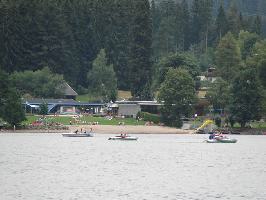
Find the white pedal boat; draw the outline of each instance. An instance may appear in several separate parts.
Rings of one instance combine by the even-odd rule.
[[[117,136],[111,137],[107,140],[137,140],[138,138],[139,137],[130,136],[126,135],[128,136],[122,136],[121,135]]]
[[[95,135],[92,133],[65,133],[67,134],[62,134],[63,137],[92,137]]]

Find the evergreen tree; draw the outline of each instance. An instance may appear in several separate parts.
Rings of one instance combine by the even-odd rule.
[[[191,14],[192,19],[191,24],[192,29],[191,30],[191,41],[193,44],[198,43],[199,43],[200,39],[200,35],[202,32],[201,21],[200,16],[201,0],[194,0],[192,6]]]
[[[190,43],[190,15],[188,7],[188,4],[186,0],[183,0],[181,4],[180,10],[177,12],[180,12],[180,23],[181,37],[181,41],[183,49],[183,51],[185,51],[189,49]]]
[[[204,0],[202,6],[202,20],[201,18],[203,25],[204,36],[205,44],[205,52],[207,52],[208,46],[209,36],[209,32],[211,28],[212,19],[212,15],[213,1],[211,0]]]
[[[155,56],[160,57],[165,56],[168,54],[177,50],[178,31],[177,27],[178,25],[177,21],[177,17],[176,6],[173,0],[168,0],[166,1],[162,1],[160,4],[160,21],[156,36],[156,42],[154,47],[156,50],[157,55]]]
[[[120,0],[115,2],[112,14],[112,26],[109,31],[110,36],[106,38],[108,42],[108,45],[105,45],[107,49],[106,50],[110,63],[113,63],[117,78],[118,82],[118,88],[124,90],[129,90],[130,88],[128,63],[129,51],[128,47],[129,39],[128,34],[129,36],[129,27],[130,23],[129,22],[131,18],[128,6],[128,0]]]
[[[212,5],[212,0],[194,0],[192,7],[192,42],[195,44],[199,43],[204,41],[204,45],[202,45],[201,46],[205,48],[205,51],[207,51],[208,43],[208,39],[211,22],[212,14],[212,9],[213,3]]]
[[[220,39],[219,40],[227,33],[227,24],[228,24],[226,16],[224,9],[222,5],[220,5],[218,12],[218,14],[216,20],[216,33],[218,37],[216,37]]]
[[[235,36],[237,36],[239,33],[241,27],[239,17],[238,11],[235,4],[232,4],[230,8],[229,9],[227,16],[228,22],[228,30]]]
[[[101,96],[103,101],[108,102],[111,100],[114,101],[116,100],[117,92],[117,81],[113,67],[113,65],[108,65],[105,51],[103,48],[99,53],[97,57],[93,62],[93,66],[92,70],[88,73],[87,77],[88,75],[89,90],[94,94]]]
[[[256,16],[253,23],[252,28],[252,30],[251,31],[259,35],[261,35],[262,24],[261,23],[261,18],[258,16]]]
[[[152,54],[153,60],[157,60],[156,59],[158,56],[158,46],[157,37],[158,33],[157,33],[159,28],[160,22],[159,9],[154,0],[152,0],[151,3],[151,10],[152,26]]]
[[[151,48],[152,26],[150,12],[150,6],[148,0],[137,0],[132,3],[132,11],[131,9],[132,16],[132,20],[130,24],[130,31],[129,38],[130,36],[129,50],[129,61],[130,79],[131,85],[130,89],[133,97],[137,97],[143,100],[143,95],[147,96],[145,87],[149,87],[150,83],[151,71]]]
[[[0,67],[0,95],[1,93],[0,98],[0,117],[2,117],[3,113],[4,115],[3,109],[6,102],[6,97],[7,99],[6,95],[8,94],[8,90],[9,84],[8,76]]]
[[[47,115],[48,113],[48,105],[44,102],[40,105],[40,109],[39,113],[42,115]]]
[[[93,26],[93,16],[91,11],[93,7],[91,1],[85,0],[75,1],[69,0],[65,0],[62,4],[62,11],[64,15],[66,26],[69,29],[66,31],[70,32],[69,37],[71,40],[71,53],[69,56],[69,58],[73,59],[74,64],[71,66],[72,70],[75,70],[75,73],[67,73],[67,80],[71,79],[76,85],[80,85],[86,88],[87,84],[87,73],[92,67],[92,60],[96,57],[97,53],[97,48],[96,37],[94,33]]]
[[[19,70],[19,67],[23,59],[23,54],[25,51],[23,41],[25,33],[23,27],[23,20],[20,16],[19,7],[21,3],[14,0],[8,1],[0,1],[0,27],[1,25],[0,34],[0,42],[1,46],[0,51],[0,64],[6,72],[11,72],[15,70]]]

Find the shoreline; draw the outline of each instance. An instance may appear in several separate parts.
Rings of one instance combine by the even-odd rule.
[[[193,130],[186,130],[168,127],[160,126],[148,126],[140,125],[138,126],[128,125],[79,125],[68,125],[68,130],[64,130],[36,129],[19,129],[15,131],[11,130],[1,130],[0,133],[72,133],[76,130],[85,130],[88,132],[92,127],[92,132],[96,134],[119,134],[123,133],[132,134],[191,134],[195,131]]]
[[[72,133],[77,130],[81,131],[82,128],[83,132],[85,129],[88,133],[92,127],[92,132],[96,134],[119,134],[123,133],[132,134],[194,134],[195,130],[190,129],[188,130],[174,128],[172,127],[160,126],[152,125],[154,126],[137,125],[139,126],[129,125],[66,125],[67,129],[19,129],[15,131],[11,129],[4,129],[0,130],[0,134],[3,133],[22,133],[20,134],[27,133],[34,133],[38,134],[44,133],[42,134],[53,133]],[[266,135],[266,129],[237,129],[236,127],[235,131],[239,133],[236,135]]]

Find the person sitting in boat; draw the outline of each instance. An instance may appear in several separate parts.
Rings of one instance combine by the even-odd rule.
[[[210,141],[212,139],[214,139],[215,135],[214,133],[211,133],[209,136]]]
[[[217,139],[224,139],[228,137],[224,136],[220,131],[218,135],[217,133],[214,138]]]
[[[215,131],[214,134],[214,138],[220,138],[221,134],[219,131]]]
[[[74,131],[75,134],[79,133],[78,132],[78,130]]]
[[[124,138],[128,135],[126,133],[121,133],[121,138]]]

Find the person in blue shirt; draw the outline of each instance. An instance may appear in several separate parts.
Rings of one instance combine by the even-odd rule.
[[[209,135],[209,139],[213,139],[214,137],[214,133],[212,133]]]

